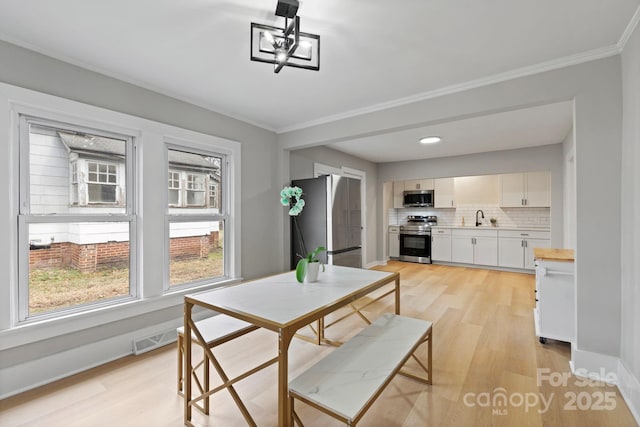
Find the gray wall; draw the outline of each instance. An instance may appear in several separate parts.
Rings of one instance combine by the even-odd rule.
[[[280,146],[289,149],[351,139],[376,133],[384,133],[385,129],[411,127],[512,109],[574,99],[575,108],[576,162],[576,217],[577,345],[580,350],[615,356],[620,354],[620,329],[621,289],[620,283],[621,195],[620,191],[622,98],[621,89],[621,60],[619,55],[590,62],[426,100],[282,134],[278,138]],[[604,219],[608,219],[606,227],[593,227]],[[593,194],[598,194],[598,203],[593,203]],[[379,257],[383,256],[380,244]],[[382,199],[377,205],[382,208]]]
[[[281,251],[273,250],[274,244],[279,245],[282,238],[282,221],[278,202],[281,180],[277,174],[279,159],[275,133],[257,127],[163,95],[53,59],[37,53],[0,41],[0,81],[5,83],[160,122],[240,142],[242,154],[241,176],[242,236],[242,274],[246,279],[279,272],[284,259]],[[126,319],[121,321],[10,349],[0,352],[0,369],[16,363],[26,362],[128,333],[182,318],[182,306],[178,306]],[[0,278],[4,283],[11,282],[15,249],[6,244],[0,245]],[[16,219],[4,203],[0,212],[0,217],[4,224],[16,224]],[[101,363],[103,355],[90,354],[85,358],[88,365]],[[3,182],[10,182],[8,174],[4,169]],[[0,144],[9,144],[8,140],[3,137]],[[45,381],[46,379],[34,377],[34,381]]]
[[[622,56],[623,111],[622,180],[622,235],[622,311],[621,315],[622,325],[622,334],[621,357],[623,363],[636,379],[640,381],[640,237],[640,167],[640,98],[640,27],[636,27],[635,31],[625,47]],[[636,402],[640,403],[640,396],[636,395]]]
[[[546,170],[551,172],[552,193],[551,197],[552,203],[551,216],[552,246],[557,247],[562,246],[563,229],[563,206],[562,199],[563,183],[562,160],[562,143],[537,147],[460,156],[380,164],[378,170],[379,183],[409,179],[417,177],[432,178],[458,176],[468,176]],[[378,197],[382,198],[383,185],[378,185]],[[385,224],[379,223],[378,228],[383,229]]]
[[[380,244],[376,227],[377,221],[377,213],[376,202],[378,187],[377,168],[374,163],[342,153],[326,147],[313,147],[290,152],[290,174],[292,180],[313,177],[313,166],[314,162],[320,163],[337,168],[346,167],[360,170],[366,172],[366,205],[365,209],[366,215],[365,231],[366,235],[366,254],[365,265],[374,263],[383,258],[377,258],[378,253],[377,249]]]

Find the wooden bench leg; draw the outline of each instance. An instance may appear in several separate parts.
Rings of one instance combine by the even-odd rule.
[[[399,374],[417,381],[427,384],[432,385],[432,342],[433,338],[432,329],[430,329],[428,333],[423,340],[420,345],[427,343],[427,356],[428,358],[426,367],[419,359],[414,352],[411,356],[415,361],[427,375],[426,378],[418,376],[403,369],[398,372]]]
[[[183,349],[182,336],[178,333],[177,346],[177,352],[178,356],[177,365],[178,366],[177,373],[177,388],[178,394],[182,395],[183,387],[182,375],[183,373]]]
[[[432,328],[431,330],[428,339],[428,384],[432,384],[432,374],[433,370],[432,355],[432,345],[433,337]]]

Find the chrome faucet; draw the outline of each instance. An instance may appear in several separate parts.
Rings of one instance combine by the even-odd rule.
[[[479,220],[478,218],[478,214],[479,212],[482,216],[482,219],[484,219],[484,214],[482,210],[477,210],[476,215],[476,227],[480,226],[482,224]]]

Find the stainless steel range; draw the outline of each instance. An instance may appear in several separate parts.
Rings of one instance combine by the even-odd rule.
[[[437,216],[421,216],[416,215],[407,217],[407,223],[400,226],[400,260],[421,263],[431,263],[431,226],[437,225]]]

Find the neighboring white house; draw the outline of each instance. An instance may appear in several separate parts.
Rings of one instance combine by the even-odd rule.
[[[31,214],[97,214],[124,213],[126,206],[127,171],[125,163],[126,140],[81,133],[32,124],[29,129],[30,195]],[[220,159],[169,149],[168,154],[168,174],[167,201],[170,214],[187,210],[201,214],[218,214],[220,205]],[[111,244],[109,251],[114,254],[113,263],[105,261],[105,265],[121,262],[128,253],[129,224],[125,222],[105,225],[94,222],[32,224],[29,229],[30,255],[30,265],[39,267],[58,266],[60,255],[52,257],[45,252],[56,245],[59,252],[69,248],[58,246],[66,244],[81,245]],[[172,242],[171,256],[174,257],[174,246],[183,248],[186,252],[175,255],[179,258],[195,257],[207,251],[200,248],[185,249],[189,244],[173,245],[173,239],[207,237],[212,247],[218,244],[219,222],[185,222],[172,224],[170,231]],[[82,262],[76,260],[70,264],[83,270]],[[120,243],[120,249],[116,249],[114,243]]]

